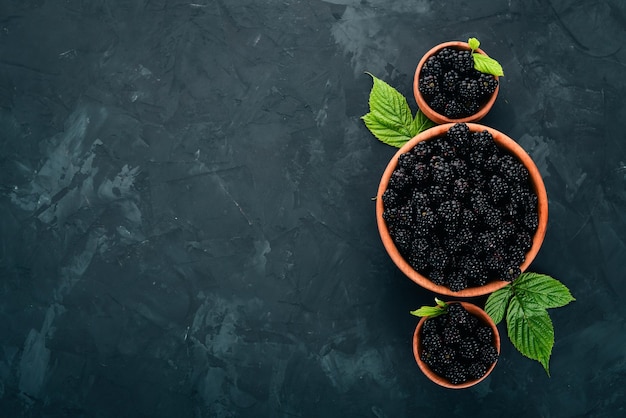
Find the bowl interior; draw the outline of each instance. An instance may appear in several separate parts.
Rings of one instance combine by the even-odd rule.
[[[463,389],[474,385],[485,379],[492,372],[496,365],[497,361],[492,364],[487,370],[484,376],[479,379],[475,379],[469,380],[461,384],[454,384],[434,372],[427,364],[422,361],[420,356],[422,349],[420,335],[422,327],[427,318],[422,316],[416,327],[413,338],[413,351],[415,359],[419,367],[428,378],[439,385],[447,388],[456,389]],[[461,303],[466,310],[471,314],[479,318],[481,322],[489,326],[492,330],[494,337],[494,345],[496,348],[499,355],[501,342],[499,333],[496,325],[486,312],[476,305],[466,302],[453,301],[448,303]]]
[[[423,56],[419,62],[414,75],[413,87],[414,95],[416,101],[419,109],[431,120],[439,124],[467,122],[476,122],[482,119],[490,110],[495,102],[498,95],[500,86],[499,83],[496,89],[487,102],[481,107],[479,111],[472,115],[463,118],[453,119],[439,113],[430,107],[426,100],[419,90],[419,77],[423,66],[429,57],[437,53],[442,49],[447,47],[466,50],[470,49],[466,42],[450,41],[438,45],[432,48]],[[475,52],[488,56],[482,49],[478,48]],[[499,76],[495,78],[499,81]]]
[[[496,280],[479,287],[471,287],[455,292],[444,286],[436,284],[426,277],[415,270],[400,253],[391,236],[383,216],[384,209],[382,195],[388,187],[389,179],[397,165],[398,157],[411,149],[420,142],[444,135],[455,124],[451,123],[436,126],[421,133],[409,141],[397,151],[388,164],[381,179],[377,193],[376,208],[376,214],[379,233],[384,246],[391,259],[404,274],[416,283],[425,288],[438,294],[461,297],[474,297],[489,294],[507,285],[506,281]],[[540,172],[531,158],[521,146],[504,134],[492,128],[480,124],[466,123],[471,132],[479,132],[485,130],[490,132],[498,146],[506,150],[520,160],[528,170],[532,187],[538,198],[538,227],[533,237],[532,244],[520,268],[522,272],[526,270],[535,258],[543,242],[547,227],[548,203],[546,190]]]

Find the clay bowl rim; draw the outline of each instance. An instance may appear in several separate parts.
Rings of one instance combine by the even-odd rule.
[[[439,124],[455,122],[476,122],[484,118],[491,109],[497,98],[501,84],[498,82],[496,89],[488,101],[481,107],[479,111],[472,115],[463,118],[453,119],[447,117],[437,112],[430,107],[419,90],[419,76],[423,66],[427,59],[442,49],[448,47],[459,48],[465,50],[470,50],[468,43],[459,41],[449,41],[437,45],[432,48],[423,56],[419,62],[414,75],[413,86],[414,96],[419,109],[431,120]],[[478,48],[475,52],[488,56],[482,49]],[[499,77],[495,77],[499,82]]]
[[[472,379],[460,384],[453,384],[445,378],[440,376],[430,369],[431,368],[420,359],[421,343],[419,335],[424,323],[429,317],[422,317],[416,326],[413,337],[413,354],[418,365],[421,370],[430,380],[439,385],[447,388],[456,389],[461,389],[470,387],[479,383],[488,377],[494,369],[497,364],[499,359],[497,360],[489,367],[484,376],[478,379]],[[471,303],[462,301],[451,301],[447,304],[459,303],[471,314],[477,317],[485,323],[490,326],[494,334],[495,346],[500,356],[501,342],[500,335],[497,326],[488,314],[480,307]]]
[[[506,286],[510,282],[498,280],[494,280],[482,286],[468,288],[455,292],[444,286],[436,284],[429,279],[412,268],[402,256],[393,241],[383,217],[384,210],[382,196],[388,185],[389,179],[397,165],[398,157],[411,149],[420,142],[444,135],[455,123],[448,123],[431,128],[419,134],[410,140],[396,152],[389,162],[381,178],[378,189],[376,201],[376,214],[378,230],[385,249],[396,266],[409,278],[420,286],[437,294],[465,298],[477,297],[489,294]],[[493,128],[484,125],[473,123],[465,123],[471,132],[478,132],[486,130],[492,135],[497,145],[509,152],[521,161],[528,170],[532,185],[538,199],[538,227],[533,237],[532,245],[520,267],[521,272],[525,271],[530,265],[540,250],[546,233],[548,218],[548,200],[545,186],[539,170],[530,156],[519,144],[505,134]]]

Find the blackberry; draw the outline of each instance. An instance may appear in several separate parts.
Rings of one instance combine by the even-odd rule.
[[[458,92],[460,97],[465,100],[470,100],[475,102],[479,102],[478,101],[481,95],[480,94],[478,81],[469,77],[466,77],[459,83],[458,88]]]
[[[479,111],[481,106],[477,101],[470,99],[460,98],[459,102],[463,110],[463,114],[467,116],[472,115],[478,112]]]
[[[511,282],[517,278],[521,273],[521,269],[520,271],[519,265],[512,265],[509,263],[508,263],[498,271],[498,279],[504,281]]]
[[[499,164],[500,158],[498,154],[499,153],[494,153],[490,155],[486,155],[486,158],[485,158],[483,167],[486,171],[491,173],[496,172],[499,168]]]
[[[414,229],[417,236],[424,237],[428,236],[433,230],[437,224],[437,219],[435,214],[429,207],[425,207],[416,211],[414,215]]]
[[[483,345],[479,350],[479,358],[481,362],[487,365],[493,364],[498,358],[498,351],[493,345],[489,344],[490,345]]]
[[[420,186],[425,184],[429,181],[430,177],[430,169],[428,164],[422,162],[418,162],[414,167],[412,173],[415,185]]]
[[[400,227],[396,227],[391,230],[392,232],[393,240],[401,254],[405,255],[409,253],[412,244],[413,238],[413,233],[411,229]]]
[[[454,326],[449,326],[444,328],[442,332],[443,343],[449,346],[454,346],[460,344],[461,340],[461,334],[458,328]]]
[[[441,350],[442,346],[442,340],[440,336],[435,332],[430,333],[422,333],[422,344],[425,350],[437,352],[437,351]]]
[[[449,380],[453,384],[459,384],[464,383],[467,379],[467,373],[466,369],[460,362],[455,362],[447,368],[444,377]]]
[[[464,153],[468,146],[469,139],[470,133],[469,129],[467,125],[463,123],[457,123],[450,128],[447,133],[446,136],[456,149],[457,153]]]
[[[417,157],[412,153],[408,152],[400,155],[398,158],[397,166],[407,175],[411,175],[417,162]]]
[[[472,255],[467,255],[461,262],[464,269],[464,273],[468,279],[471,284],[475,286],[481,286],[487,283],[488,277],[488,273],[484,266],[482,262],[480,262],[476,256]]]
[[[449,163],[452,168],[454,173],[454,177],[459,178],[463,178],[467,177],[468,173],[468,169],[467,165],[463,159],[459,158],[453,158]]]
[[[470,72],[474,67],[474,61],[471,52],[467,50],[459,50],[453,56],[451,60],[451,64],[453,69],[460,73]]]
[[[494,76],[489,74],[481,73],[481,74],[478,80],[478,83],[480,91],[483,95],[489,95],[495,92],[498,85],[498,80]]]
[[[411,196],[411,202],[418,211],[422,209],[428,208],[430,205],[430,198],[428,194],[424,192],[421,189],[415,188]]]
[[[470,228],[464,227],[459,227],[456,231],[456,235],[454,238],[457,242],[459,247],[464,248],[470,246],[473,241],[474,233]]]
[[[476,337],[478,341],[484,345],[491,344],[493,343],[494,333],[493,335],[493,330],[488,326],[479,326],[476,331]],[[445,342],[445,337],[444,340]]]
[[[487,207],[482,211],[481,218],[485,225],[494,230],[497,230],[502,223],[502,212],[496,208],[491,207]]]
[[[440,350],[439,360],[442,365],[450,365],[454,363],[456,358],[456,353],[454,349],[451,347],[445,346]]]
[[[415,252],[412,250],[408,256],[407,261],[414,270],[418,272],[424,273],[428,267],[427,256],[422,253]]]
[[[431,76],[438,77],[442,75],[442,66],[438,56],[430,56],[426,61],[422,67],[421,74],[422,77]]]
[[[456,226],[459,222],[461,214],[461,204],[456,200],[447,200],[440,204],[437,210],[437,214],[441,222],[446,225]]]
[[[394,170],[389,180],[389,187],[395,190],[399,193],[401,193],[410,187],[412,183],[412,176],[407,175],[403,170]]]
[[[405,227],[406,228],[410,228],[413,226],[415,217],[414,216],[414,211],[413,206],[409,205],[405,205],[397,208],[395,220],[395,226]]]
[[[477,362],[472,362],[467,368],[467,374],[473,379],[479,379],[483,377],[486,373],[488,369],[488,366],[483,363],[479,361],[475,361]]]
[[[442,286],[448,285],[447,284],[446,276],[443,270],[438,268],[432,268],[432,266],[428,273],[428,277],[434,284]]]
[[[488,184],[490,189],[491,195],[496,203],[502,202],[509,197],[509,188],[508,184],[504,179],[499,176],[494,174],[490,179]]]
[[[419,80],[418,85],[419,91],[427,98],[435,97],[434,96],[439,93],[439,84],[437,78],[433,75],[427,75]]]
[[[512,182],[519,183],[524,183],[528,180],[529,174],[527,168],[520,162],[516,158],[511,155],[504,155],[500,158],[499,167],[499,172],[508,180]]]
[[[456,50],[447,47],[440,50],[436,55],[442,66],[444,70],[447,69],[452,68],[455,58]]]
[[[518,231],[517,238],[516,236],[515,243],[515,248],[519,248],[520,249],[526,253],[531,248],[532,244],[532,237],[528,232],[524,231]]]
[[[439,367],[439,353],[435,350],[423,349],[420,354],[420,359],[426,364],[434,370],[438,365]]]
[[[452,191],[453,193],[453,197],[458,200],[464,200],[469,194],[470,190],[470,186],[468,181],[464,178],[457,178],[454,182]]]
[[[475,213],[471,210],[467,208],[462,209],[462,214],[460,223],[460,227],[463,229],[465,228],[471,230],[469,231],[474,231],[478,222],[478,219]]]
[[[523,250],[514,246],[512,246],[508,253],[507,261],[510,265],[519,266],[524,262],[526,254],[527,253]]]
[[[423,324],[422,328],[422,332],[423,334],[436,333],[438,332],[437,321],[433,318],[427,318]]]
[[[428,188],[428,193],[430,197],[431,204],[437,204],[443,202],[448,196],[448,191],[446,187],[438,184],[434,184]]]
[[[452,93],[456,90],[456,86],[459,80],[459,76],[457,72],[453,70],[451,70],[444,73],[441,82],[442,87],[443,91],[448,93]]]
[[[462,273],[457,271],[450,275],[448,283],[448,286],[451,291],[456,292],[466,289],[468,285],[467,277],[462,274]]]
[[[446,114],[446,107],[448,100],[446,97],[443,93],[440,93],[435,95],[431,102],[429,103],[431,108],[437,112],[441,114]]]
[[[496,233],[501,237],[503,241],[507,241],[514,237],[516,234],[516,228],[512,221],[505,221],[500,223],[497,229]]]
[[[391,189],[386,189],[382,196],[383,204],[383,205],[385,209],[396,208],[398,207],[400,203],[400,199],[397,192],[396,191]]]
[[[427,163],[430,159],[432,155],[432,146],[431,141],[421,141],[412,149],[412,153],[416,156],[418,162],[425,162]]]
[[[537,230],[538,224],[538,214],[535,212],[528,212],[524,215],[523,222],[524,226],[526,227],[528,231],[533,233]]]
[[[469,337],[462,340],[459,347],[459,353],[463,358],[468,359],[474,359],[479,356],[479,352],[480,346],[477,340],[473,337]]]
[[[459,326],[464,326],[468,322],[470,315],[463,306],[459,303],[450,303],[447,308],[450,322]]]
[[[495,143],[491,134],[486,130],[471,133],[472,149],[479,151],[487,155],[491,155],[497,152],[497,147]]]
[[[484,215],[491,207],[491,206],[486,196],[482,191],[478,189],[474,189],[471,193],[470,198],[470,207],[474,213],[480,216]]]
[[[451,119],[457,119],[461,118],[465,116],[463,106],[457,100],[453,99],[448,99],[444,106],[442,113],[447,117]]]
[[[455,157],[455,148],[453,144],[449,141],[448,141],[443,137],[437,139],[434,143],[434,150],[438,155],[438,156],[442,157],[447,161]]]
[[[450,260],[449,255],[445,252],[443,248],[439,247],[433,248],[428,256],[428,262],[431,267],[435,270],[445,271],[448,266]]]

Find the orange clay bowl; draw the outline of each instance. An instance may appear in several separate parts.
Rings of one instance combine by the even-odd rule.
[[[384,209],[382,195],[388,187],[389,180],[397,165],[398,157],[411,149],[420,142],[445,135],[453,123],[436,126],[417,135],[400,148],[387,165],[379,184],[376,202],[376,214],[378,229],[384,246],[391,259],[402,272],[413,281],[424,288],[441,295],[445,295],[470,298],[489,294],[507,285],[507,281],[497,280],[489,282],[483,286],[471,287],[455,292],[444,286],[436,284],[412,268],[410,264],[403,258],[393,241],[383,216]],[[492,128],[483,125],[472,123],[466,123],[471,132],[479,132],[486,130],[492,135],[494,140],[499,147],[517,158],[528,169],[530,182],[538,200],[538,227],[533,237],[532,244],[520,268],[523,273],[535,258],[543,242],[546,232],[548,216],[548,200],[545,186],[538,168],[525,150],[510,137]]]
[[[439,124],[454,122],[476,122],[480,120],[489,112],[496,100],[499,90],[499,83],[496,89],[488,101],[474,114],[465,118],[453,119],[447,117],[435,111],[429,106],[419,90],[419,77],[423,66],[429,57],[435,54],[442,49],[447,47],[455,49],[466,50],[471,50],[466,42],[450,41],[438,45],[434,47],[425,54],[419,62],[415,72],[413,86],[414,95],[418,106],[422,113],[431,120]],[[475,52],[488,56],[487,54],[478,47]],[[494,77],[499,81],[499,77]]]
[[[420,359],[421,349],[421,343],[420,334],[424,323],[428,318],[422,317],[415,330],[413,338],[413,351],[416,362],[421,370],[430,380],[439,385],[447,388],[456,389],[461,389],[470,387],[477,384],[486,378],[493,370],[497,364],[497,360],[489,367],[484,376],[479,379],[469,380],[461,384],[452,384],[451,382],[435,373]],[[472,315],[478,317],[479,321],[487,325],[492,329],[494,337],[494,344],[499,355],[500,353],[500,336],[496,325],[486,312],[477,306],[473,304],[465,302],[445,302],[448,303],[459,303]]]

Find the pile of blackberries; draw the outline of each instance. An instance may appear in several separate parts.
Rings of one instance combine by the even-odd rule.
[[[452,119],[459,119],[473,115],[487,102],[498,86],[498,79],[492,75],[480,72],[474,68],[474,61],[470,50],[459,50],[448,47],[442,49],[427,59],[420,71],[418,85],[419,90],[430,107],[438,113]]]
[[[447,313],[434,317],[427,318],[423,324],[419,337],[421,341],[420,359],[435,373],[456,385],[464,383],[469,380],[479,379],[483,377],[498,357],[493,330],[488,325],[469,313],[460,303],[450,303],[447,307]]]
[[[538,226],[538,200],[532,186],[527,168],[516,158],[497,145],[488,131],[471,132],[466,124],[455,124],[442,136],[420,142],[409,151],[400,156],[383,195],[383,218],[399,252],[412,268],[435,283],[456,292],[469,287],[481,286],[493,280],[513,281],[521,272],[520,268],[529,249]]]

